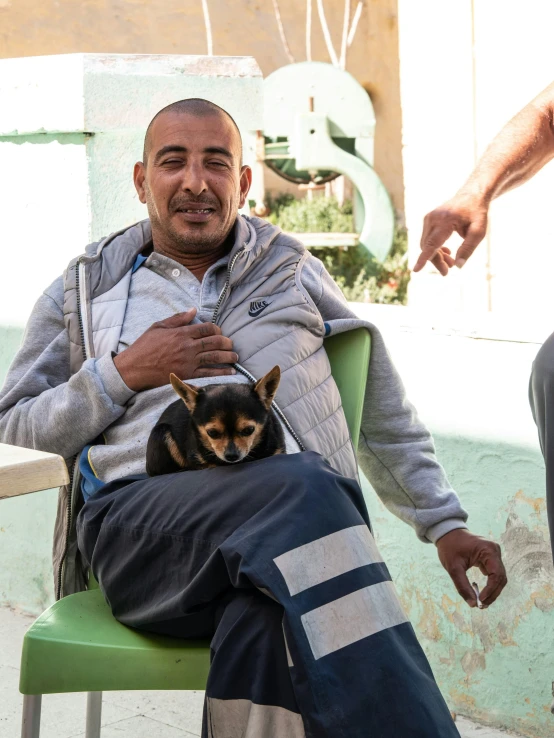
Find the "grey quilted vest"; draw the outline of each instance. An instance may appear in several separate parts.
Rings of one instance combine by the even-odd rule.
[[[301,244],[261,219],[240,217],[237,222],[238,237],[230,255],[227,282],[220,296],[213,319],[231,339],[241,361],[240,370],[252,379],[260,377],[278,363],[283,375],[276,398],[277,410],[303,448],[321,453],[333,467],[346,476],[357,479],[357,464],[340,398],[323,344],[325,327],[317,308],[303,286],[300,277],[308,253]],[[87,248],[86,254],[72,261],[65,272],[64,316],[70,340],[70,361],[72,374],[77,372],[85,360],[117,350],[124,319],[133,265],[137,256],[151,240],[150,221],[143,221]],[[54,544],[54,558],[58,597],[83,588],[85,584],[77,548],[74,522],[82,503],[78,488],[78,471],[75,465],[70,488],[61,488]]]

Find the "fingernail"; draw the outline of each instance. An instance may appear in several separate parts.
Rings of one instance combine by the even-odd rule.
[[[231,370],[231,374],[236,374],[236,371],[233,367]]]
[[[465,264],[466,263],[466,259],[461,258],[457,258],[455,264],[456,266],[461,269]]]

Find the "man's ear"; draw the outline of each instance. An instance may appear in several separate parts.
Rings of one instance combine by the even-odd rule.
[[[254,390],[258,395],[265,407],[269,410],[279,386],[281,374],[279,366],[274,366],[266,375],[256,382],[254,386]]]
[[[249,166],[245,165],[241,167],[240,180],[240,190],[239,209],[243,208],[246,202],[246,199],[250,189],[252,181],[252,170]]]
[[[172,386],[175,391],[183,401],[191,414],[194,412],[198,397],[198,389],[191,385],[185,383],[172,373],[170,376],[170,381]]]
[[[145,175],[146,177],[145,165],[141,162],[137,162],[134,166],[133,178],[135,187],[140,201],[142,204],[146,204],[145,187]]]

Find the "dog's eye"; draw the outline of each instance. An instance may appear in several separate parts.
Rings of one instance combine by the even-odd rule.
[[[207,431],[207,434],[210,438],[215,439],[221,438],[222,434],[222,433],[216,430],[212,429],[211,429]]]
[[[240,435],[243,436],[249,436],[253,434],[256,427],[252,426],[247,426],[240,431]]]

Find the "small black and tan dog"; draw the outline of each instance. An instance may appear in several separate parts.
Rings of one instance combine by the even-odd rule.
[[[280,367],[276,366],[253,385],[239,384],[217,384],[199,388],[184,382],[172,374],[170,378],[172,386],[181,399],[168,406],[154,427],[148,440],[146,456],[146,470],[149,476],[154,476],[181,471],[203,469],[264,458],[285,452],[285,441],[282,427],[271,406],[280,381]]]

